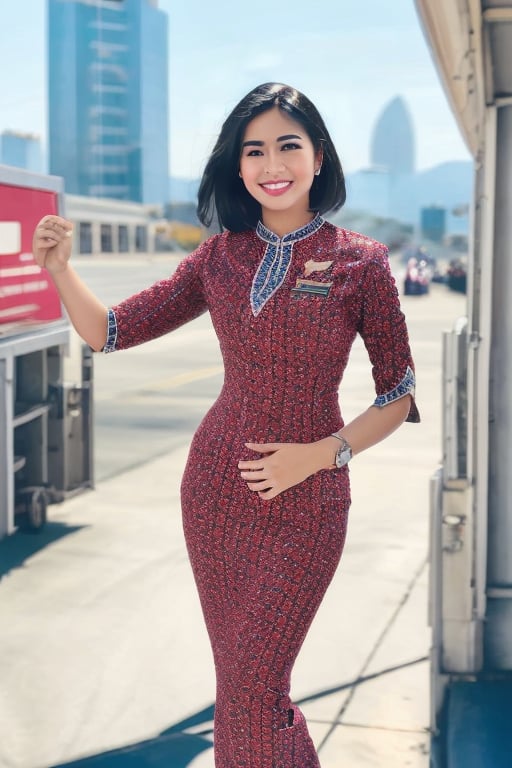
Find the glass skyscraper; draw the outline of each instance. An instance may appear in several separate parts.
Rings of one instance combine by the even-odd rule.
[[[41,141],[39,136],[32,134],[21,133],[16,131],[5,131],[0,134],[0,163],[22,168],[33,172],[40,173],[43,171]]]
[[[159,9],[157,0],[49,0],[49,172],[64,177],[66,193],[161,204],[168,200],[168,34],[167,15]]]

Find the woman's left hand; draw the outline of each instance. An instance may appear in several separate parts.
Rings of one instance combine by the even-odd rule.
[[[283,443],[256,444],[246,443],[247,448],[263,455],[258,459],[247,461],[240,461],[238,467],[241,471],[241,476],[247,483],[250,490],[258,493],[259,497],[265,500],[270,500],[287,489],[300,483],[320,469],[327,467],[325,456],[325,449],[320,451],[320,445],[322,441],[309,444]]]

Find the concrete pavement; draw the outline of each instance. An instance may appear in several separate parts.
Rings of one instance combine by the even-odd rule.
[[[179,506],[179,484],[188,446],[182,445],[151,462],[99,484],[97,490],[50,508],[50,523],[40,537],[15,535],[0,543],[0,767],[5,768],[53,768],[57,766],[213,768],[211,741],[214,683],[211,655],[183,542]],[[441,285],[433,296],[403,302],[410,324],[414,325],[413,346],[420,377],[418,397],[423,424],[405,425],[385,442],[355,459],[351,468],[353,499],[348,539],[341,565],[304,645],[293,677],[293,696],[301,704],[319,751],[322,768],[426,767],[428,763],[428,674],[427,581],[428,481],[440,458],[440,323],[447,328],[463,310],[463,298],[446,293]],[[362,345],[356,345],[342,394],[348,419],[372,401],[367,361]]]

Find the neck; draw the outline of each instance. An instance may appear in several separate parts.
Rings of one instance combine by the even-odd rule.
[[[307,211],[300,215],[295,214],[289,215],[278,212],[265,212],[262,216],[262,224],[281,238],[281,237],[304,226],[314,219],[316,214],[313,212]]]

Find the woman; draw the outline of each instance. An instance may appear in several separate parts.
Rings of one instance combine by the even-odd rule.
[[[34,234],[34,256],[50,272],[76,329],[95,350],[115,351],[152,339],[209,310],[220,342],[225,368],[224,389],[195,434],[181,488],[185,537],[214,654],[217,677],[214,743],[216,768],[318,768],[319,762],[302,714],[289,700],[291,668],[339,561],[345,537],[350,496],[347,464],[351,457],[386,437],[405,420],[419,421],[414,399],[414,374],[405,324],[384,245],[326,223],[321,214],[341,207],[346,197],[341,165],[326,128],[313,103],[289,86],[269,82],[251,91],[225,121],[200,185],[198,214],[206,226],[216,214],[224,232],[209,239],[181,262],[173,276],[108,310],[84,286],[69,264],[71,223],[54,215],[43,218]],[[377,395],[375,403],[348,425],[344,425],[338,404],[338,389],[356,333],[363,337],[372,363]]]

